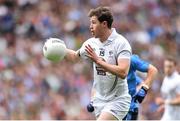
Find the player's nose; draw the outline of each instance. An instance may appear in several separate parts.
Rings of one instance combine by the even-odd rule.
[[[93,29],[93,25],[91,23],[89,27],[90,31]]]

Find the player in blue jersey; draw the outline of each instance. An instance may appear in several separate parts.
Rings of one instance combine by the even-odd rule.
[[[150,88],[156,74],[157,74],[157,70],[156,67],[143,60],[136,55],[132,55],[131,58],[131,63],[127,79],[128,83],[129,93],[131,96],[132,97],[131,104],[130,108],[128,113],[123,120],[137,120],[138,116],[138,111],[139,105],[144,99],[146,95],[149,88]],[[144,72],[148,74],[147,75],[144,81],[138,76],[136,75],[136,71]],[[92,101],[87,107],[87,108],[89,112],[93,112],[93,106],[91,105]],[[142,87],[138,90],[136,89],[137,85],[139,85]]]
[[[151,86],[155,76],[157,73],[157,71],[156,67],[151,64],[147,63],[149,62],[143,60],[136,55],[132,55],[131,58],[131,63],[127,79],[128,81],[129,94],[130,94],[132,98],[131,103],[131,105],[128,113],[124,119],[125,120],[137,120],[138,116],[138,111],[139,105],[144,99],[146,95],[148,90]],[[147,75],[144,81],[138,76],[136,75],[136,71],[144,72],[148,74]],[[142,87],[138,90],[136,90],[137,85],[139,85]]]

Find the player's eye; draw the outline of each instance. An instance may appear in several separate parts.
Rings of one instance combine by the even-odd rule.
[[[166,68],[173,68],[173,66],[171,65],[165,65]]]
[[[96,21],[93,21],[90,23],[95,24],[96,24]]]

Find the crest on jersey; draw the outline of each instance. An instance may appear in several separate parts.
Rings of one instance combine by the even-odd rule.
[[[113,55],[113,51],[111,49],[109,52],[110,57],[111,56]]]
[[[113,57],[113,51],[111,49],[109,52],[109,57]]]

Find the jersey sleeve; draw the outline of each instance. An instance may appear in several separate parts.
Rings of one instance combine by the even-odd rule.
[[[142,83],[143,81],[141,77],[140,79],[140,77],[136,75],[136,85],[138,85]]]
[[[88,45],[88,40],[84,42],[79,50],[77,50],[78,53],[81,59],[82,58],[83,60],[87,60],[88,59],[87,52],[85,50],[85,46]]]
[[[117,56],[116,54],[117,58],[118,59],[125,58],[130,59],[131,55],[131,47],[127,40],[123,37],[121,37],[120,39],[119,37],[118,43],[116,40],[117,44],[116,43],[117,51],[116,49],[117,52]]]
[[[89,44],[92,45],[91,40],[89,39],[84,42],[79,50],[77,50],[77,52],[81,59],[86,60],[84,61],[92,62],[92,61],[87,55],[87,53],[85,49],[85,46]]]
[[[139,58],[140,57],[136,55],[132,55],[131,58],[131,63],[136,70],[143,72],[148,72],[149,64],[148,62],[143,60]]]

